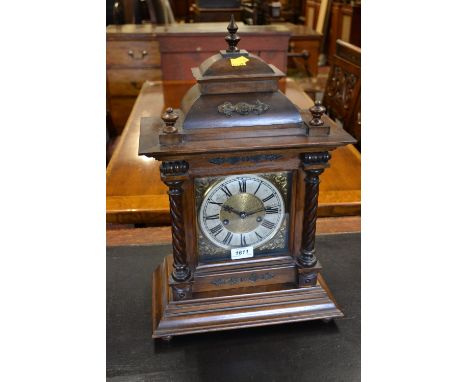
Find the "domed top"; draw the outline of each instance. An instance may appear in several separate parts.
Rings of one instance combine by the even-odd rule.
[[[197,68],[192,68],[192,72],[197,82],[186,94],[180,104],[184,115],[183,126],[186,131],[213,128],[241,128],[259,126],[263,128],[267,126],[288,125],[298,129],[302,124],[302,119],[298,110],[286,96],[280,92],[278,80],[286,75],[273,65],[268,64],[259,57],[236,47],[240,39],[236,34],[237,26],[232,15],[228,28],[229,34],[225,39],[228,44],[228,48],[223,50],[207,59]]]
[[[273,68],[259,57],[258,56],[249,54],[248,52],[243,50],[238,53],[234,58],[230,55],[225,55],[221,53],[214,55],[207,59],[198,68],[191,70],[197,80],[219,77],[223,77],[231,75],[236,77],[241,78],[247,75],[261,75],[270,76],[277,74]]]

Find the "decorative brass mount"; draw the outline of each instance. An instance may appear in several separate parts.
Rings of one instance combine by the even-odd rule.
[[[234,105],[230,102],[224,102],[223,104],[218,106],[218,112],[223,114],[228,117],[232,116],[233,112],[236,112],[241,115],[247,115],[252,112],[258,115],[261,114],[270,109],[270,105],[263,103],[258,99],[254,104],[249,104],[245,102],[240,102]]]

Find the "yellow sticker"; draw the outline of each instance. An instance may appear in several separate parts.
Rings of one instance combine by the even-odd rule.
[[[246,66],[246,64],[249,60],[249,59],[243,56],[238,57],[233,59],[230,59],[231,63],[231,66]]]

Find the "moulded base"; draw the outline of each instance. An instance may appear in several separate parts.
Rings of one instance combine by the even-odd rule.
[[[262,292],[244,293],[235,294],[234,290],[223,291],[224,295],[218,295],[214,297],[204,297],[202,293],[197,294],[193,299],[178,301],[173,300],[169,279],[172,261],[172,256],[167,256],[161,265],[157,267],[153,274],[153,338],[168,338],[178,335],[261,326],[319,319],[331,319],[343,316],[324,280],[320,273],[315,287],[303,288],[296,288],[272,290]],[[254,291],[260,288],[250,288]]]

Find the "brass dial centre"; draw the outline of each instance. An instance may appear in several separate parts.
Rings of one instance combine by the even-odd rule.
[[[221,208],[220,215],[220,220],[228,223],[223,226],[228,230],[234,233],[247,233],[252,231],[260,225],[265,215],[265,209],[261,200],[252,194],[244,193],[240,193],[232,196],[227,199]]]

